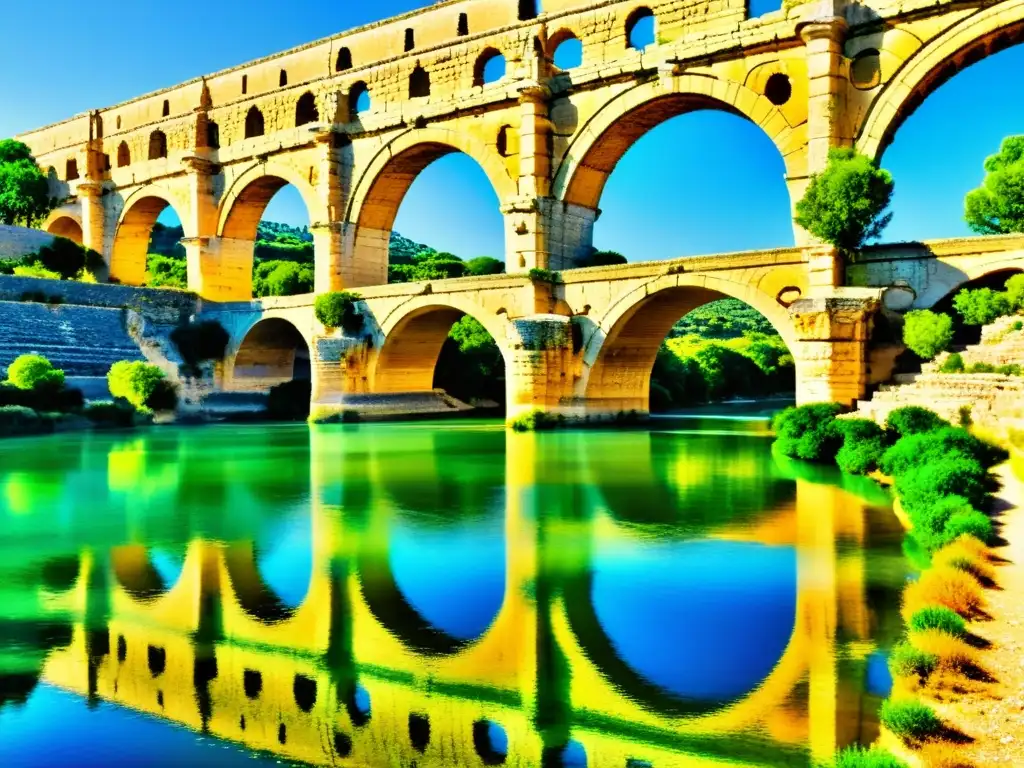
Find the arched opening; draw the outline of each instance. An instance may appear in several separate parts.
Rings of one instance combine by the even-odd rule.
[[[65,180],[69,182],[76,180],[79,178],[77,159],[73,158],[69,158],[66,162],[65,175]]]
[[[248,184],[234,201],[224,224],[222,248],[227,248],[243,270],[246,259],[251,259],[252,295],[257,298],[306,294],[313,292],[314,272],[314,245],[308,210],[301,194],[296,187],[278,176],[263,176]]]
[[[220,138],[219,125],[213,121],[208,121],[207,126],[207,147],[211,149],[219,149],[221,145]]]
[[[476,753],[485,765],[492,766],[504,764],[508,758],[509,742],[507,732],[501,725],[489,720],[482,720],[473,723],[473,740]]]
[[[296,105],[295,123],[296,127],[318,122],[320,118],[314,95],[310,92],[305,92],[299,99]]]
[[[131,162],[130,150],[128,145],[125,141],[119,142],[117,153],[117,167],[121,168],[129,166]]]
[[[154,160],[168,157],[168,149],[166,136],[163,132],[158,130],[151,133],[149,143],[148,160]]]
[[[130,201],[122,216],[115,233],[110,269],[111,280],[128,285],[155,285],[184,288],[188,284],[184,248],[179,244],[184,234],[179,216],[167,199],[151,195]]]
[[[293,381],[307,381],[311,379],[310,352],[307,342],[295,326],[286,320],[275,318],[269,318],[258,322],[248,331],[235,355],[230,388],[236,391],[268,391],[271,387]]]
[[[409,314],[389,333],[379,354],[375,369],[375,392],[390,393],[428,392],[442,388],[451,396],[471,405],[493,408],[503,407],[505,399],[505,362],[499,346],[481,323],[457,309],[441,306],[429,306]]]
[[[247,75],[243,75],[241,85],[241,91],[243,95],[247,95],[247,88],[248,80]]]
[[[627,18],[625,32],[629,47],[638,50],[642,50],[656,42],[656,20],[653,11],[646,7],[641,7],[634,10]]]
[[[518,5],[518,19],[521,21],[530,20],[536,18],[539,14],[539,3],[535,0],[519,0]]]
[[[556,68],[565,71],[571,70],[581,66],[583,62],[583,48],[582,43],[572,31],[563,29],[555,33],[550,40],[549,45],[552,55],[552,60]]]
[[[263,113],[255,106],[252,106],[247,113],[245,121],[245,132],[244,136],[246,139],[263,136],[265,131],[265,126]]]
[[[167,118],[170,114],[170,107],[169,100],[164,99],[162,107],[162,116]]]
[[[464,12],[459,14],[457,29],[457,36],[467,36],[469,33],[469,29],[468,14]]]
[[[350,115],[354,120],[357,115],[370,111],[371,106],[371,99],[368,87],[364,82],[357,82],[350,88],[349,95],[349,111]]]
[[[352,68],[353,65],[351,52],[348,47],[342,47],[338,52],[336,60],[335,69],[336,72],[341,72]]]
[[[124,545],[111,550],[110,557],[114,576],[118,584],[132,597],[141,601],[150,601],[168,593],[175,585],[180,577],[184,560],[184,547],[157,548],[150,550],[142,545]]]
[[[641,297],[607,328],[604,338],[584,332],[585,359],[592,360],[586,386],[587,407],[594,413],[670,411],[711,402],[749,401],[770,398],[792,398],[795,387],[795,363],[787,340],[778,331],[788,331],[787,311],[767,296],[758,305],[771,314],[771,320],[752,307],[711,288],[687,286],[652,290]]]
[[[408,28],[405,30],[404,41],[404,51],[407,52],[412,51],[415,47],[415,34],[413,28]]]
[[[409,80],[409,98],[421,98],[430,96],[430,77],[428,72],[418,64],[411,74]]]
[[[425,142],[393,155],[373,180],[356,216],[358,224],[356,251],[368,284],[442,279],[470,274],[489,274],[501,268],[500,257],[504,252],[504,225],[497,196],[487,174],[475,160],[448,144]]]
[[[481,87],[498,81],[505,77],[507,65],[505,57],[498,49],[488,48],[478,58],[474,66],[474,86]]]
[[[47,225],[46,231],[55,236],[65,238],[73,241],[81,245],[84,240],[83,230],[80,223],[71,217],[63,216],[55,219]]]
[[[286,70],[282,69],[279,74],[279,87],[286,87],[288,84],[288,76]]]
[[[1019,73],[1024,65],[1024,22],[982,38],[946,60],[911,91],[885,129],[880,145],[882,166],[891,172],[896,182],[892,203],[893,218],[885,233],[885,240],[894,242],[974,235],[965,218],[965,196],[983,183],[985,158],[998,153],[1004,137],[1024,133],[1024,106],[1019,99],[1004,99],[1005,94],[1019,87]],[[869,79],[871,59],[866,58],[861,77]],[[969,120],[948,120],[953,115],[971,115]]]
[[[779,151],[763,129],[722,102],[692,93],[654,98],[620,116],[575,160],[573,147],[558,174],[566,177],[563,200],[601,213],[594,226],[594,246],[600,250],[622,253],[630,262],[792,246],[794,242],[790,196],[785,181],[786,165]],[[743,227],[734,226],[737,211],[743,211]],[[636,195],[637,187],[646,190],[643,196]]]

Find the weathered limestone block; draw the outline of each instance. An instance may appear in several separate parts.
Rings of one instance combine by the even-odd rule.
[[[572,367],[573,355],[571,322],[569,317],[558,315],[536,315],[511,321],[510,350],[506,357],[507,372],[508,417],[512,419],[520,414],[536,410],[556,412],[571,398],[573,386]]]

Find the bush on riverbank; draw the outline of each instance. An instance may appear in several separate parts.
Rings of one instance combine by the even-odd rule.
[[[134,362],[120,361],[112,366],[107,376],[109,390],[115,398],[120,398],[128,402],[138,411],[143,413],[171,411],[176,408],[178,399],[177,390],[174,384],[168,380],[163,372],[158,366],[138,361]]]
[[[887,751],[876,747],[865,749],[858,747],[850,747],[838,753],[835,763],[835,768],[908,768],[906,764]]]
[[[943,724],[932,708],[916,700],[909,699],[899,700],[889,699],[883,702],[879,712],[879,717],[882,724],[896,735],[906,741],[920,741],[936,736],[942,732]]]
[[[774,417],[772,425],[776,435],[775,447],[786,456],[810,461],[821,462],[833,461],[844,442],[844,437],[836,422],[836,418],[844,409],[837,403],[817,403],[796,407],[785,408]]]
[[[551,414],[540,410],[536,410],[528,413],[522,414],[511,421],[509,425],[515,432],[523,432],[546,431],[556,429],[565,424],[565,417],[560,414]]]
[[[310,415],[311,405],[312,381],[294,380],[271,387],[267,403],[267,416],[272,419],[283,421],[307,421]]]
[[[0,437],[14,437],[40,434],[44,431],[42,421],[38,413],[31,409],[21,406],[2,406],[0,410]]]
[[[954,611],[944,606],[925,606],[912,614],[908,623],[911,632],[938,631],[947,634],[952,637],[963,638],[967,636],[966,621]]]
[[[974,578],[958,570],[945,567],[932,567],[922,573],[918,580],[908,585],[903,594],[903,614],[905,619],[912,617],[921,609],[931,606],[939,606],[948,608],[966,619],[976,616],[984,605],[984,597],[980,586]]]

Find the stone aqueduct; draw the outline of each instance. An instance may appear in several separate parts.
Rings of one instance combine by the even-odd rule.
[[[872,360],[871,326],[883,290],[908,287],[918,307],[986,270],[1024,266],[1022,241],[998,238],[921,245],[903,265],[899,248],[848,271],[832,251],[816,245],[796,227],[797,249],[593,270],[569,269],[590,248],[604,184],[622,156],[647,131],[670,118],[695,109],[722,109],[760,125],[784,159],[791,200],[797,201],[833,146],[851,145],[877,159],[903,121],[930,92],[961,68],[1024,39],[1024,0],[951,4],[934,0],[798,3],[754,19],[740,0],[545,0],[543,11],[531,0],[450,0],[417,12],[346,33],[22,135],[66,202],[44,225],[52,233],[75,237],[104,255],[111,278],[130,285],[143,282],[150,229],[167,205],[176,209],[185,230],[189,285],[204,301],[204,310],[231,321],[236,352],[253,324],[268,315],[294,323],[312,350],[316,401],[343,409],[362,396],[427,390],[444,332],[461,313],[473,314],[496,337],[506,357],[511,413],[536,408],[589,416],[648,407],[647,384],[658,344],[679,314],[720,295],[740,297],[764,313],[788,340],[797,361],[798,399],[853,401],[889,370]],[[504,220],[508,276],[386,287],[389,235],[402,198],[419,173],[440,156],[461,151],[478,162],[496,192]],[[287,183],[297,187],[308,209],[315,240],[315,291],[359,289],[371,330],[364,339],[344,339],[314,321],[310,299],[251,303],[251,277],[257,224],[271,197]],[[267,343],[242,365],[257,376],[235,380],[229,358],[225,387],[244,388],[276,379],[288,356],[287,343]],[[582,63],[565,72],[554,65],[555,48],[573,37],[582,43]],[[657,41],[639,51],[629,45],[632,26],[653,16]],[[531,268],[559,271],[562,278],[548,285],[524,277]],[[499,55],[505,58],[505,76],[485,79],[485,67]]]

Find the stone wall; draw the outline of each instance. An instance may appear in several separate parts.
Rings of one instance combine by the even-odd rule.
[[[53,236],[40,230],[4,225],[0,224],[0,259],[19,259],[25,256],[36,252],[53,241]]]
[[[59,298],[62,304],[112,308],[145,308],[148,313],[190,315],[197,310],[197,299],[194,295],[184,292],[104,284],[9,276],[0,276],[0,301],[17,302],[26,294],[40,293],[49,298]]]

